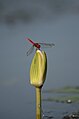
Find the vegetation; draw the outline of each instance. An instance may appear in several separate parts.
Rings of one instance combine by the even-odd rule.
[[[61,96],[61,97],[56,98],[58,97],[54,98],[54,96],[52,99],[52,97],[45,99],[42,100],[44,101],[51,101],[64,103],[75,103],[75,102],[79,103],[79,96],[63,96],[65,97]]]
[[[44,91],[44,93],[49,93],[54,94],[52,93],[56,94],[54,93],[58,94],[58,97],[57,95],[52,97],[51,96],[46,98],[47,99],[43,99],[43,101],[52,101],[57,102],[70,103],[76,102],[79,103],[79,87],[70,87],[69,86],[62,88],[58,89],[48,90]],[[62,94],[63,95],[61,95],[61,94]],[[59,94],[60,94],[60,95],[59,95]]]
[[[75,87],[71,87],[67,86],[62,88],[56,89],[52,89],[42,91],[45,93],[79,93],[79,86]]]

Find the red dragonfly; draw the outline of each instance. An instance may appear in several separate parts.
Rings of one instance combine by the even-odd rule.
[[[36,51],[38,48],[40,50],[41,47],[48,48],[53,47],[51,46],[55,46],[55,44],[51,43],[52,44],[46,43],[37,43],[33,42],[30,38],[26,38],[26,40],[28,40],[32,45],[32,47],[27,51],[27,55],[31,54],[33,51],[34,47],[36,47]]]

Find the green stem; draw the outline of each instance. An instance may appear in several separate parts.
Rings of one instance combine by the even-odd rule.
[[[41,88],[36,88],[36,119],[41,119]]]

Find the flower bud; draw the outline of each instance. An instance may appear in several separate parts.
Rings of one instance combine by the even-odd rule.
[[[30,69],[30,84],[36,87],[42,87],[46,77],[47,67],[47,57],[45,52],[43,51],[37,50],[32,61]]]

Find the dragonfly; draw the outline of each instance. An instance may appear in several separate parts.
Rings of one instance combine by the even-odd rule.
[[[36,43],[32,40],[30,38],[26,38],[27,42],[28,40],[30,44],[31,42],[32,46],[27,52],[27,56],[31,54],[33,51],[35,46],[36,50],[39,49],[39,51],[42,47],[45,48],[49,48],[53,46],[55,46],[55,44],[53,43]]]

